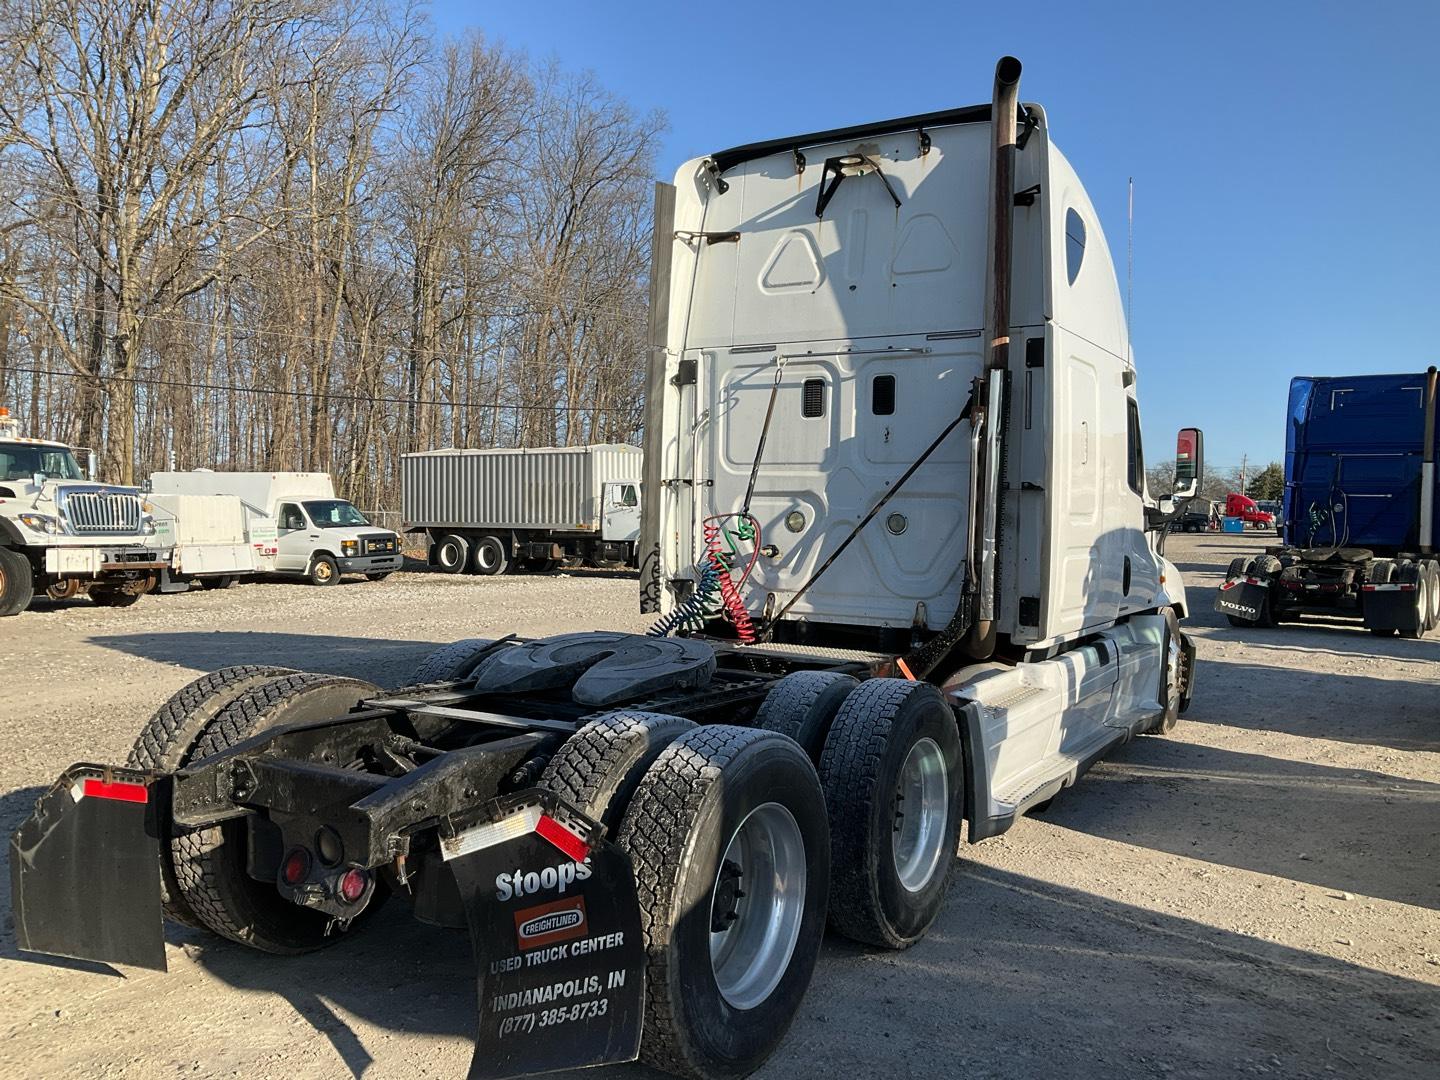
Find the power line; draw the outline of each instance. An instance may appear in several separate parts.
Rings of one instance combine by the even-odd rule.
[[[596,410],[590,407],[559,405],[506,404],[482,402],[457,402],[440,399],[416,399],[386,395],[343,394],[326,391],[303,391],[162,378],[151,376],[130,376],[108,375],[98,378],[128,383],[295,398],[311,398],[367,404],[433,405],[459,409],[478,409],[581,413],[589,413]],[[3,369],[7,371],[66,378],[83,379],[93,377],[77,372],[18,366]]]

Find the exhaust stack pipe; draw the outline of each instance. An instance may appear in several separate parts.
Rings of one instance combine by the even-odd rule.
[[[1424,407],[1425,411],[1420,500],[1419,542],[1420,553],[1432,554],[1435,486],[1435,456],[1434,452],[1437,384],[1437,367],[1431,366],[1427,369],[1424,396]]]
[[[991,116],[993,147],[990,184],[990,263],[987,284],[987,349],[982,400],[985,431],[981,450],[979,497],[972,509],[971,552],[978,552],[978,575],[970,584],[975,616],[965,650],[979,660],[993,655],[996,642],[995,618],[997,605],[997,545],[1005,381],[1009,368],[1010,297],[1018,91],[1022,65],[1014,56],[1003,56],[996,65]]]

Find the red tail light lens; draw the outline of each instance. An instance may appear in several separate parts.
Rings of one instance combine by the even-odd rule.
[[[304,881],[308,876],[311,862],[309,853],[303,847],[298,847],[291,850],[282,864],[281,877],[285,884],[293,887]]]
[[[369,883],[369,876],[366,871],[352,868],[341,877],[339,885],[339,894],[341,899],[347,903],[357,903],[364,895]]]

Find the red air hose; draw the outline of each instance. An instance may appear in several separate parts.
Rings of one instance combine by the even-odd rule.
[[[744,605],[738,589],[722,556],[721,543],[722,530],[716,519],[707,519],[703,524],[703,533],[707,557],[719,575],[719,586],[723,605],[735,627],[737,636],[742,643],[753,643],[757,637],[749,614]]]

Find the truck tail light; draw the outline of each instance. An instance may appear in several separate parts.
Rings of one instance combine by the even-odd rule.
[[[293,887],[303,882],[309,874],[311,859],[308,851],[302,847],[296,847],[289,852],[282,865],[281,876],[284,883],[289,886]]]
[[[344,902],[352,904],[357,903],[364,895],[369,883],[369,875],[366,871],[356,868],[351,868],[340,879],[338,890],[339,896]]]

